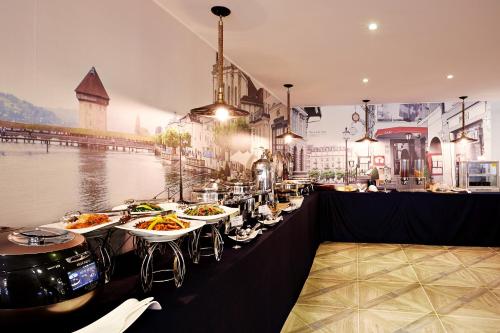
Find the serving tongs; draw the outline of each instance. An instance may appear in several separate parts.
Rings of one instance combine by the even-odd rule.
[[[72,211],[68,212],[64,214],[63,219],[64,221],[69,222],[76,222],[81,215],[86,214],[104,214],[110,216],[118,216],[122,215],[125,216],[129,213],[129,209],[125,209],[121,210],[107,210],[95,212],[90,212]]]

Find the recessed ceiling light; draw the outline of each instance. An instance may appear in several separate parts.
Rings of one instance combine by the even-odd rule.
[[[448,74],[447,77],[447,79],[453,79],[454,77],[454,75],[450,74]]]
[[[362,82],[366,84],[367,82],[368,84],[369,80],[368,78],[364,78],[363,77]]]
[[[378,24],[373,22],[369,24],[368,27],[369,30],[373,31],[378,29]]]

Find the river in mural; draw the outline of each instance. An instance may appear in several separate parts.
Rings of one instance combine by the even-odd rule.
[[[104,151],[84,148],[51,146],[47,154],[45,145],[40,144],[8,143],[2,142],[0,146],[0,200],[2,209],[1,226],[16,226],[39,225],[57,220],[67,212],[71,210],[90,211],[106,209],[122,203],[125,199],[146,199],[151,198],[168,187],[171,195],[178,197],[176,192],[179,175],[177,169],[178,164],[172,165],[151,153]],[[183,178],[188,186],[194,179],[201,181],[204,176],[186,172]],[[166,198],[166,192],[159,197]]]

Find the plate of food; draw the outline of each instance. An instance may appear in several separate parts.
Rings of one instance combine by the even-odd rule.
[[[181,218],[200,220],[207,221],[218,220],[229,216],[235,213],[239,212],[239,209],[215,204],[202,204],[198,205],[195,205],[188,207],[185,209],[176,213]]]
[[[149,213],[158,213],[169,210],[175,210],[178,204],[172,203],[154,203],[145,201],[143,202],[137,202],[130,204],[125,204],[117,206],[111,209],[115,211],[120,210],[125,210],[129,209],[131,215],[141,215]]]
[[[76,233],[83,234],[95,231],[96,230],[109,228],[116,224],[120,222],[120,216],[110,216],[106,214],[94,213],[86,213],[78,215],[76,214],[70,216],[63,221],[58,222],[50,224],[43,225],[43,227],[48,227],[66,230],[69,230]]]
[[[167,241],[174,240],[201,227],[206,223],[204,221],[194,220],[189,221],[181,219],[174,213],[170,214],[164,215],[159,214],[153,217],[145,217],[136,219],[122,225],[115,226],[117,228],[122,229],[127,231],[134,235],[144,238],[150,241]]]

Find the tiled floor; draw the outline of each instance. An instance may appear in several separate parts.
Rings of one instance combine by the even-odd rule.
[[[338,332],[342,333],[359,332],[482,332],[500,332],[500,248],[480,248],[387,244],[323,243],[318,250],[310,274],[298,300],[281,332]]]

